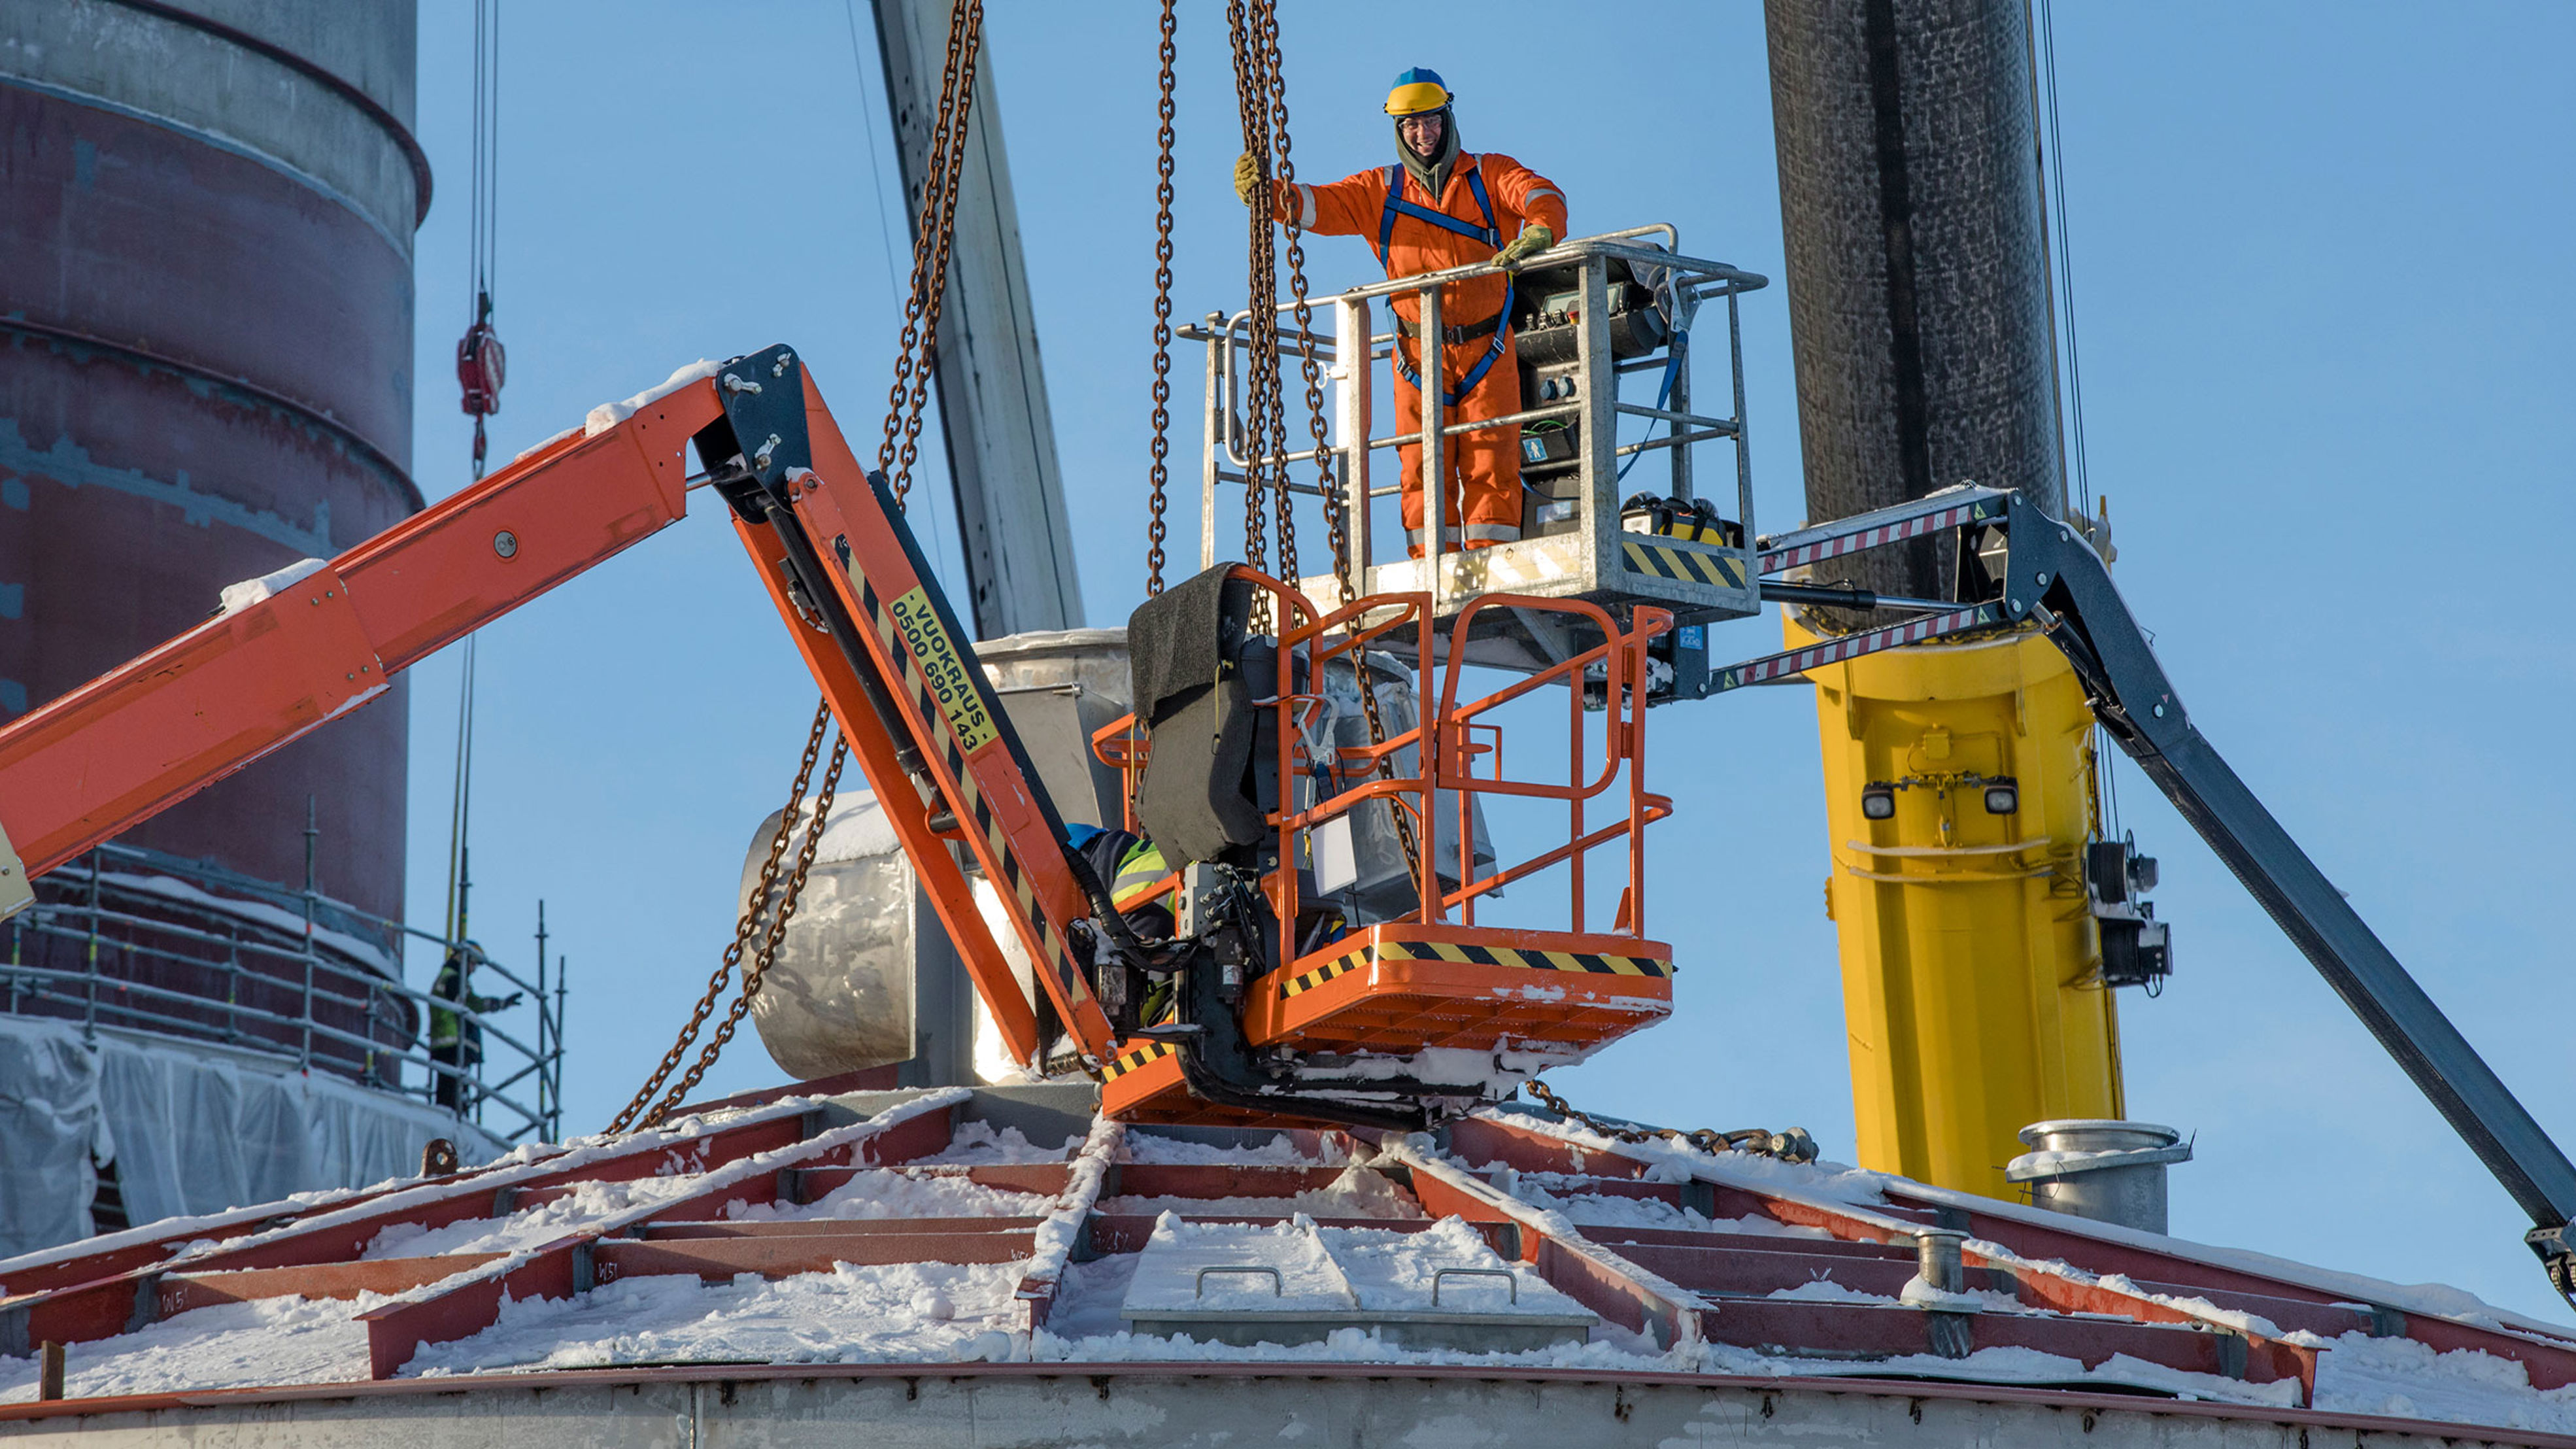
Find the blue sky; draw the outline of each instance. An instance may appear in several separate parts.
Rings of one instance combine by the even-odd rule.
[[[2545,734],[2575,700],[2560,580],[2576,490],[2567,444],[2576,187],[2566,162],[2576,10],[2551,5],[2263,7],[2062,7],[2058,70],[2094,490],[2112,498],[2124,589],[2205,731],[2559,1139],[2576,1145],[2562,861],[2576,792]],[[696,358],[797,344],[851,429],[874,432],[894,351],[896,308],[870,155],[891,164],[872,49],[856,61],[840,0],[710,9],[675,3],[510,6],[504,44],[498,318],[513,366],[494,446],[502,458]],[[713,509],[484,631],[476,786],[477,935],[518,960],[540,896],[573,972],[568,1126],[602,1125],[661,1054],[727,938],[742,852],[792,772],[814,691]],[[2236,883],[2133,770],[2120,775],[2126,823],[2161,862],[2179,973],[2160,1001],[2122,1000],[2131,1111],[2196,1132],[2199,1156],[2173,1182],[2175,1232],[2407,1281],[2446,1280],[2523,1310],[2566,1316],[2528,1258],[2514,1207]],[[1691,251],[1781,276],[1778,203],[1759,7],[1633,2],[1560,38],[1563,5],[1373,6],[1301,0],[1283,17],[1293,136],[1309,178],[1385,163],[1387,77],[1426,64],[1451,80],[1467,146],[1512,152],[1566,187],[1576,232],[1671,220]],[[1554,1080],[1579,1104],[1679,1126],[1801,1123],[1846,1158],[1851,1131],[1811,700],[1784,688],[1656,714],[1654,781],[1682,810],[1653,843],[1649,897],[1686,950],[1675,1019]],[[1091,622],[1118,622],[1141,594],[1152,261],[1153,7],[993,0],[987,27]],[[464,482],[468,445],[449,358],[464,319],[469,7],[423,6],[420,125],[444,194],[420,235],[418,479],[433,499]],[[1220,6],[1193,0],[1182,17],[1176,311],[1242,305],[1242,229],[1227,174],[1238,146]],[[1758,528],[1802,516],[1784,287],[1748,299],[1746,342]],[[446,656],[413,671],[412,916],[439,915],[456,669]],[[1318,291],[1371,277],[1356,240],[1309,248]],[[747,1031],[708,1088],[742,1090],[778,1077]],[[1776,625],[1718,630],[1719,649],[1761,653]],[[955,543],[933,447],[929,536]]]

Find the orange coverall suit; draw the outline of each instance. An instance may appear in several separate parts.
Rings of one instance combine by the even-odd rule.
[[[1402,277],[1487,260],[1531,222],[1547,226],[1559,240],[1568,236],[1565,198],[1554,184],[1504,154],[1460,153],[1436,201],[1400,165],[1363,172],[1329,184],[1274,192],[1274,218],[1319,235],[1362,235],[1374,244],[1390,277]],[[1522,408],[1518,369],[1512,355],[1505,276],[1489,275],[1444,285],[1440,294],[1445,332],[1440,380],[1451,424],[1506,416]],[[1450,476],[1444,500],[1443,547],[1476,547],[1520,538],[1522,510],[1518,429],[1504,427],[1449,437]],[[1423,519],[1420,447],[1416,442],[1399,448],[1403,520],[1418,557]],[[1394,388],[1397,432],[1418,437],[1422,425],[1420,395],[1399,369]],[[1402,294],[1392,307],[1416,336],[1397,345],[1404,367],[1419,371],[1419,298]],[[1391,197],[1452,219],[1464,230],[1492,235],[1468,235],[1389,207]]]

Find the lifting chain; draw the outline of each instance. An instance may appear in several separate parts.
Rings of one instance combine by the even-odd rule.
[[[877,464],[900,506],[907,498],[936,357],[936,333],[945,289],[980,39],[983,0],[959,0],[951,13],[946,64],[932,137],[922,172],[922,196],[916,234],[914,263],[898,360],[889,393],[889,411]]]
[[[1264,181],[1256,190],[1251,306],[1257,317],[1276,299],[1276,269],[1271,237],[1270,176],[1282,188],[1296,185],[1275,1],[1236,0],[1230,9],[1247,146],[1260,160]],[[1302,242],[1301,208],[1292,208],[1286,222],[1288,272],[1319,493],[1329,532],[1329,548],[1342,603],[1362,597],[1351,549],[1345,498],[1336,485]],[[1255,449],[1272,459],[1284,459],[1287,447],[1274,308],[1253,341],[1255,390],[1266,377],[1267,393],[1255,401],[1258,420],[1249,427]],[[1387,736],[1373,673],[1363,649],[1354,655],[1355,678],[1373,746],[1383,747]],[[1280,463],[1276,483],[1284,578],[1296,583],[1292,501],[1286,464]],[[1422,858],[1411,817],[1398,799],[1388,797],[1385,806],[1409,865],[1418,872]],[[1259,519],[1259,485],[1248,476],[1247,520]],[[1382,757],[1375,764],[1379,779],[1392,779],[1391,765]],[[1266,132],[1269,147],[1254,145],[1255,131]]]
[[[1256,203],[1250,210],[1246,334],[1248,359],[1243,440],[1245,457],[1245,561],[1253,568],[1269,573],[1267,534],[1268,490],[1279,487],[1282,523],[1290,522],[1284,475],[1273,478],[1274,434],[1280,433],[1280,386],[1275,309],[1276,259],[1270,208],[1259,203],[1271,194],[1269,49],[1261,31],[1270,0],[1230,0],[1227,10],[1244,151],[1257,161]],[[1293,529],[1282,527],[1280,576],[1294,580]],[[1267,627],[1268,597],[1255,595],[1255,627]]]
[[[729,1043],[756,998],[796,909],[826,828],[847,754],[847,740],[836,738],[810,813],[804,803],[831,717],[828,699],[819,705],[791,792],[736,932],[689,1020],[651,1077],[607,1128],[612,1133],[658,1125],[695,1089]],[[936,355],[937,328],[951,250],[982,19],[982,0],[959,0],[952,11],[940,100],[924,176],[922,215],[916,233],[914,269],[878,464],[901,509],[906,503]],[[741,974],[741,992],[687,1071],[664,1090],[738,968]],[[794,865],[782,884],[779,871],[790,837],[801,818],[805,827]]]
[[[1793,1163],[1811,1163],[1818,1157],[1818,1148],[1807,1130],[1793,1127],[1777,1133],[1766,1129],[1712,1130],[1642,1129],[1615,1124],[1592,1116],[1571,1106],[1542,1082],[1534,1079],[1522,1083],[1522,1088],[1543,1105],[1602,1136],[1631,1144],[1660,1139],[1681,1143],[1706,1152],[1729,1150],[1766,1156]]]
[[[736,936],[724,953],[690,1019],[649,1080],[606,1129],[612,1133],[654,1124],[661,1112],[647,1110],[698,1036],[761,926],[761,914],[774,893],[786,847],[800,814],[830,719],[828,705],[819,704],[789,797],[745,908],[738,919]],[[708,1055],[690,1075],[691,1085],[713,1059]],[[764,939],[762,952],[754,958],[761,965],[774,946]],[[841,754],[836,748],[832,771],[836,778]]]
[[[1280,543],[1281,577],[1295,585],[1300,579],[1295,543],[1294,496],[1287,463],[1288,437],[1276,326],[1276,253],[1274,240],[1270,273],[1257,294],[1266,321],[1265,348],[1269,358],[1269,414],[1268,453],[1276,469],[1273,484]],[[1256,27],[1256,58],[1262,78],[1266,131],[1276,153],[1275,174],[1280,185],[1293,185],[1284,77],[1275,0],[1254,0],[1251,18]],[[1301,349],[1309,358],[1307,398],[1315,427],[1323,425],[1321,392],[1311,365],[1312,332],[1301,332]],[[1296,294],[1303,298],[1302,249],[1295,246],[1299,234],[1292,229],[1290,259]],[[1326,481],[1320,492],[1329,494],[1330,460],[1319,452],[1317,463]],[[1300,320],[1311,323],[1310,308]]]
[[[1165,558],[1169,427],[1172,262],[1174,255],[1172,235],[1175,121],[1176,0],[1163,0],[1160,27],[1159,117],[1157,174],[1155,342],[1150,482],[1147,595],[1151,597],[1162,593]]]
[[[741,992],[689,1070],[645,1116],[640,1126],[656,1126],[686,1100],[728,1044],[759,993],[795,911],[827,826],[847,752],[845,741],[837,741],[811,808],[795,864],[768,919],[763,939],[750,964],[743,970]],[[805,766],[810,769],[814,749],[809,745]],[[757,913],[766,903],[765,897],[746,914]],[[781,841],[790,822],[782,819]],[[827,704],[818,712],[828,720]],[[773,841],[773,862],[778,847]]]

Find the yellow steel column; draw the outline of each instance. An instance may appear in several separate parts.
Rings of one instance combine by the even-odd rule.
[[[1816,688],[1832,859],[1826,906],[1838,925],[1860,1164],[1951,1188],[2013,1197],[2003,1175],[2021,1126],[2050,1117],[2123,1117],[2114,993],[2098,983],[2099,945],[2082,886],[2082,849],[2098,818],[2090,712],[2063,656],[2033,633],[1891,651],[1809,671]],[[1981,781],[2008,777],[2017,785],[2018,810],[1990,814]],[[1873,782],[1893,787],[1893,817],[1867,819],[1862,796]],[[1792,648],[1814,639],[1792,618],[1786,629]]]

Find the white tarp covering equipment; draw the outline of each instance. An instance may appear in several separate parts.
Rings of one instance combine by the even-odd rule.
[[[101,1030],[91,1046],[74,1023],[0,1016],[0,1163],[0,1258],[90,1236],[97,1175],[92,1160],[113,1162],[128,1219],[138,1223],[279,1200],[301,1192],[363,1185],[418,1172],[423,1145],[436,1136],[453,1140],[468,1165],[500,1155],[501,1144],[450,1114],[282,1062],[216,1047],[165,1045],[134,1034]]]

